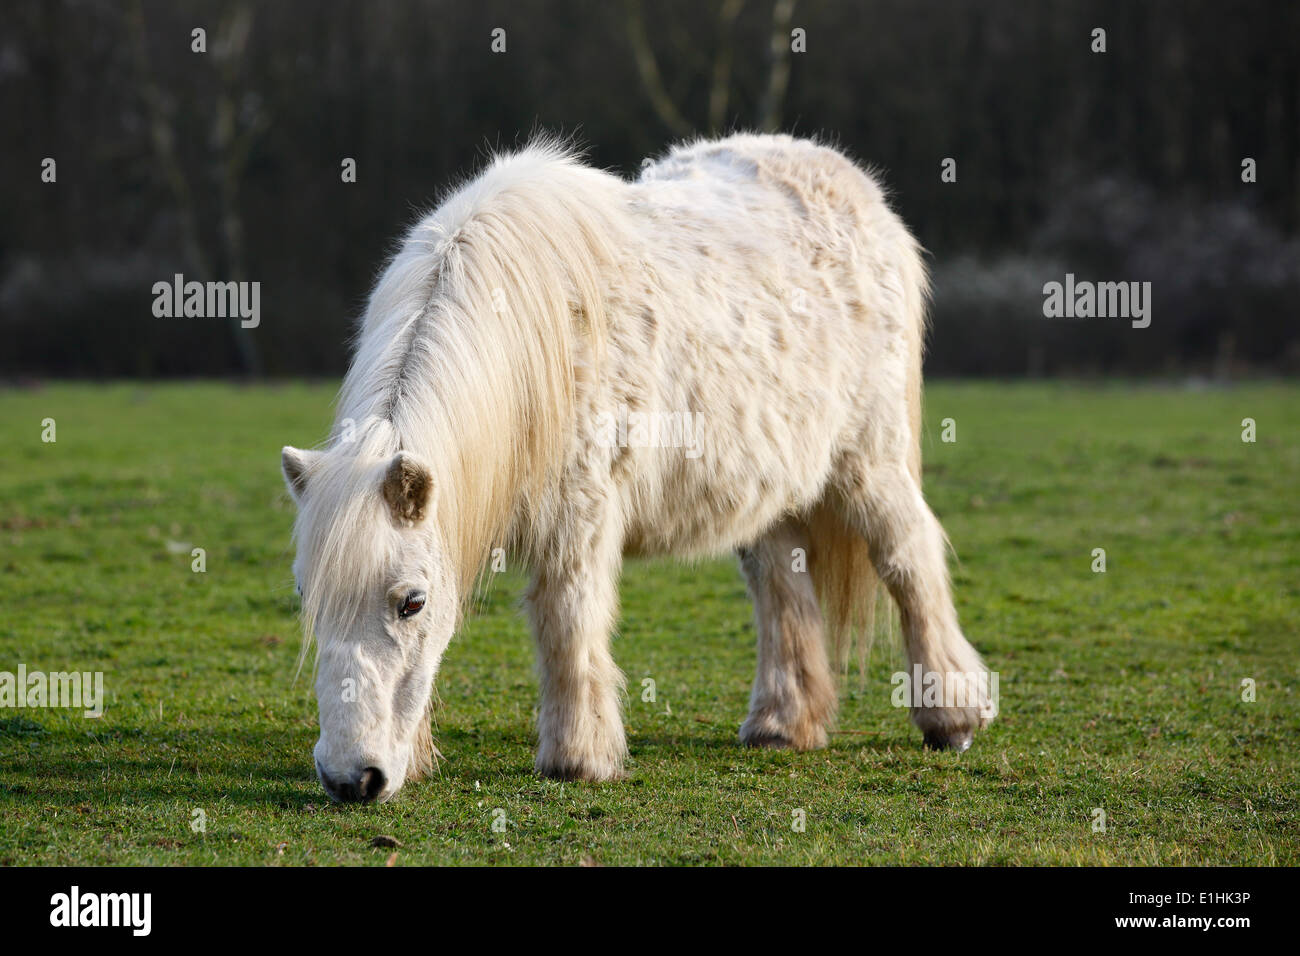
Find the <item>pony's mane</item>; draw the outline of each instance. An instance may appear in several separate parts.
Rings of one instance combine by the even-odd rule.
[[[532,542],[513,537],[513,516],[541,507],[541,491],[561,463],[572,436],[575,375],[599,375],[606,328],[606,279],[619,259],[636,253],[619,224],[622,181],[581,163],[573,152],[552,139],[500,157],[416,223],[378,280],[357,336],[353,361],[340,393],[336,420],[325,455],[308,480],[309,491],[295,533],[314,556],[313,582],[304,602],[304,618],[314,621],[329,593],[356,593],[357,584],[369,581],[389,557],[372,531],[379,510],[379,468],[400,449],[415,453],[433,469],[436,519],[464,603],[472,595],[476,577],[494,547],[530,547]]]

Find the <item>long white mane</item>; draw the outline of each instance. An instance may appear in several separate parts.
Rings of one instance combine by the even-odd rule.
[[[325,604],[376,574],[387,558],[373,539],[379,495],[378,467],[399,450],[415,452],[433,467],[437,517],[464,601],[472,594],[475,576],[494,547],[530,543],[506,540],[513,530],[524,533],[535,521],[512,530],[512,515],[540,507],[537,491],[560,462],[571,427],[575,375],[597,375],[607,322],[601,275],[630,251],[630,238],[620,231],[621,180],[580,163],[573,152],[548,139],[495,159],[487,170],[455,191],[413,227],[379,279],[359,330],[353,362],[343,384],[327,449],[311,473],[312,507],[301,511],[295,531],[300,546],[321,557],[305,585],[304,617],[308,627],[323,613],[346,617],[346,609]]]

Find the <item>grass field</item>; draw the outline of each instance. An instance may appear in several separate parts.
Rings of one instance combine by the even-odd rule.
[[[878,638],[863,682],[850,676],[832,746],[818,753],[749,752],[736,743],[755,663],[749,606],[734,562],[628,564],[615,654],[629,679],[630,780],[610,785],[560,784],[532,776],[533,651],[517,605],[522,576],[501,574],[449,652],[438,682],[441,771],[384,806],[331,806],[312,774],[316,708],[307,674],[294,681],[298,638],[289,535],[292,513],[277,470],[280,445],[314,443],[328,428],[332,386],[55,386],[0,393],[0,671],[104,671],[107,705],[97,721],[70,710],[0,708],[0,864],[386,864],[395,851],[369,846],[376,834],[399,840],[394,863],[684,864],[933,863],[1012,864],[1295,864],[1300,861],[1300,701],[1297,642],[1300,625],[1300,388],[1264,384],[1210,391],[1135,386],[936,384],[927,391],[926,492],[954,542],[957,603],[968,635],[1000,675],[1001,715],[965,755],[926,753],[905,713],[890,706],[890,674],[904,665],[897,649]],[[956,419],[956,442],[940,441],[942,419]],[[191,571],[193,547],[206,549],[206,573]],[[57,442],[40,441],[44,418],[56,419]],[[1245,417],[1257,421],[1258,441],[1240,440]],[[1106,573],[1093,573],[1093,548],[1106,549]],[[644,679],[656,682],[656,701],[642,701]],[[1254,680],[1256,700],[1243,701],[1242,679]],[[1105,832],[1094,832],[1095,807],[1105,811]]]

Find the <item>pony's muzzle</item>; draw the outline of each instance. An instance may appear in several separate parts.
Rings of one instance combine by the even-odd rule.
[[[349,803],[354,802],[366,803],[373,802],[384,792],[387,782],[387,776],[379,768],[371,766],[350,777],[332,777],[325,773],[318,763],[317,768],[320,781],[331,798],[339,802]]]

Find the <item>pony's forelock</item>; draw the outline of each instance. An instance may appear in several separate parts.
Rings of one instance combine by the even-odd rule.
[[[319,458],[312,470],[293,530],[299,554],[308,557],[301,565],[303,643],[298,665],[301,669],[317,627],[323,623],[341,632],[355,626],[360,606],[357,596],[378,585],[396,556],[395,529],[390,528],[380,491],[381,471],[397,449],[397,438],[390,424],[375,419],[349,443],[334,446]]]

